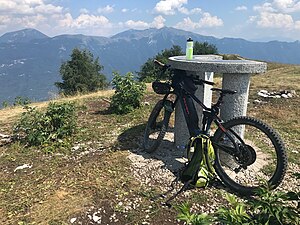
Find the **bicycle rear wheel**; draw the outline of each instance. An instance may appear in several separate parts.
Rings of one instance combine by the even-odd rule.
[[[275,188],[280,184],[284,177],[287,167],[287,158],[285,148],[283,143],[277,132],[263,122],[259,120],[249,117],[238,117],[230,120],[223,124],[223,127],[227,130],[229,135],[233,137],[231,141],[226,133],[220,128],[216,131],[213,140],[216,156],[215,168],[218,175],[225,185],[234,191],[244,195],[251,195],[255,194],[257,189],[268,184],[271,188]],[[238,156],[234,154],[236,147],[238,147],[242,154]]]
[[[162,101],[164,100],[159,100],[153,109],[149,117],[144,134],[143,147],[145,151],[151,153],[153,152],[158,148],[162,141],[167,131],[168,126],[170,117],[172,113],[166,110],[165,111],[164,105],[168,102],[172,103],[168,100]]]

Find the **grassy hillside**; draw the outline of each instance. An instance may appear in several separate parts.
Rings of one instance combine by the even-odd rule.
[[[107,111],[109,104],[107,99],[112,95],[112,91],[95,93],[88,95],[64,99],[58,101],[76,101],[79,107],[78,117],[79,125],[79,130],[76,135],[59,143],[40,147],[26,147],[22,143],[16,142],[0,147],[0,224],[49,224],[53,225],[64,224],[117,224],[177,224],[176,216],[178,212],[174,209],[169,209],[161,206],[159,201],[152,201],[151,197],[161,193],[164,189],[170,185],[169,167],[150,155],[142,153],[139,149],[142,135],[149,114],[155,103],[160,97],[149,90],[144,100],[148,104],[132,113],[121,116],[111,114]],[[289,182],[289,177],[292,172],[299,172],[300,158],[300,66],[269,64],[269,69],[266,74],[253,76],[251,81],[248,114],[264,120],[278,130],[286,144],[290,162],[290,168],[287,178],[281,188],[294,188]],[[192,190],[176,199],[175,205],[186,201],[192,204],[194,209],[201,211],[214,211],[218,205],[223,204],[225,190],[213,187],[206,189]],[[21,107],[0,110],[0,134],[10,134],[12,125],[22,111]],[[270,91],[289,90],[295,90],[298,95],[289,99],[267,99],[261,104],[257,104],[253,101],[260,98],[256,93],[262,89]],[[18,166],[29,164],[31,168],[15,170]],[[46,106],[47,102],[35,104],[41,108]]]

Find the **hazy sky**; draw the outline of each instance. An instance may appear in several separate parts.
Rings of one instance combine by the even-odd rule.
[[[10,31],[26,28],[34,28],[39,30],[47,35],[52,36],[63,34],[79,34],[105,36],[109,36],[128,29],[133,29],[160,28],[164,26],[173,27],[205,35],[210,35],[218,37],[238,37],[250,40],[300,40],[300,0],[254,0],[250,1],[240,0],[160,0],[114,0],[110,1],[106,0],[0,0],[0,35]]]

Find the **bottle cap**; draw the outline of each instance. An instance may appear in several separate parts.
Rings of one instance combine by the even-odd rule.
[[[190,38],[186,41],[188,42],[192,42],[193,41],[191,37],[188,37]]]

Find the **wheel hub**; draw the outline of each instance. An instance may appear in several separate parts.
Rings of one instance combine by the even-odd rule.
[[[244,146],[239,146],[239,147],[241,151],[241,157],[238,158],[238,162],[244,167],[245,166],[249,166],[253,164],[256,160],[256,153],[254,149],[249,145],[242,145]]]

